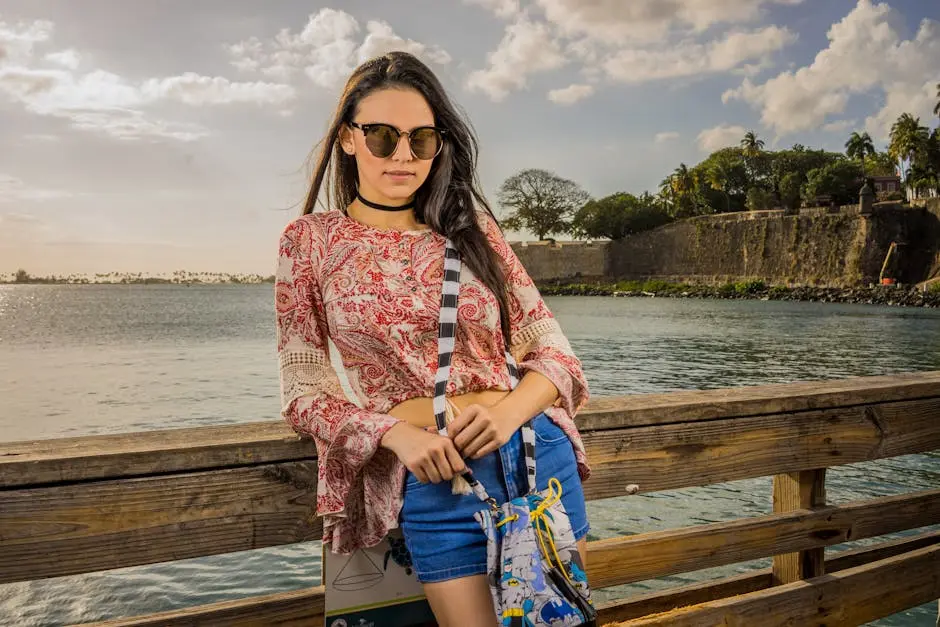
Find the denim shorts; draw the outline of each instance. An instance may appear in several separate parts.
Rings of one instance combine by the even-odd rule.
[[[451,482],[421,483],[410,470],[406,475],[400,520],[403,533],[419,582],[429,583],[486,573],[486,536],[472,515],[488,506],[475,495],[456,495],[451,493]],[[578,472],[573,448],[566,434],[543,412],[531,420],[531,425],[535,433],[536,477],[538,490],[546,490],[549,478],[557,478],[562,487],[562,502],[569,517],[576,540],[583,538],[589,531],[583,489]],[[478,460],[468,460],[467,464],[491,497],[501,504],[528,492],[526,470],[522,445],[521,431],[517,430],[510,440],[498,450]]]

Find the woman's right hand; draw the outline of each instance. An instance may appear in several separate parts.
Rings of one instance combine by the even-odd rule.
[[[466,470],[466,465],[450,438],[413,426],[406,422],[401,422],[388,430],[382,438],[381,445],[395,453],[406,468],[410,471],[422,482],[438,483],[445,480],[450,480]]]

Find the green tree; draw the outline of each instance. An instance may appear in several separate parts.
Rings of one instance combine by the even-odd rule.
[[[749,130],[741,140],[740,145],[746,156],[754,156],[760,153],[763,149],[765,145],[764,141],[758,138],[754,131]]]
[[[933,110],[934,115],[940,116],[940,83],[937,83],[936,87],[937,95],[937,102]]]
[[[811,170],[807,176],[807,180],[802,189],[804,199],[808,204],[813,202],[818,196],[828,195],[838,204],[851,204],[858,201],[858,192],[864,180],[864,174],[859,164],[848,159],[843,159],[820,168]]]
[[[744,163],[742,150],[737,147],[726,147],[715,151],[692,169],[701,184],[700,189],[705,205],[710,208],[712,213],[737,211],[743,207],[743,201],[748,180],[748,175]],[[707,212],[700,209],[699,213]]]
[[[799,208],[800,202],[800,189],[803,182],[802,175],[798,172],[791,171],[784,174],[779,184],[779,191],[781,203],[787,208],[793,210]]]
[[[773,193],[760,187],[753,187],[748,190],[746,198],[746,205],[748,210],[753,211],[772,209],[775,204],[775,199]]]
[[[920,118],[916,118],[908,113],[904,113],[893,123],[890,133],[890,141],[888,151],[896,160],[906,162],[909,168],[914,165],[915,157],[924,150],[928,136],[928,129],[920,124]],[[907,175],[906,171],[902,171],[906,183]]]
[[[846,150],[846,154],[849,158],[858,159],[861,161],[863,171],[865,171],[865,161],[866,157],[875,154],[874,146],[871,138],[867,132],[860,135],[858,132],[853,132],[845,145]]]
[[[623,191],[597,200],[589,200],[575,215],[571,224],[576,237],[589,238],[605,237],[614,240],[620,239],[632,234],[652,229],[667,223],[671,220],[668,214],[654,196],[644,192],[639,198]]]
[[[674,198],[671,175],[664,178],[659,184],[658,199],[662,208],[667,214],[672,215],[673,213]]]
[[[589,194],[574,182],[560,177],[551,172],[539,169],[526,169],[505,180],[498,191],[498,203],[511,213],[502,220],[503,227],[513,230],[526,229],[537,235],[540,240],[551,234],[563,234],[571,232],[571,219],[575,211],[581,208],[590,198]]]
[[[869,159],[869,163],[866,174],[870,176],[891,176],[896,174],[897,170],[897,161],[886,151],[882,152],[875,152]]]
[[[696,214],[697,203],[696,198],[698,185],[699,183],[695,172],[689,169],[684,162],[679,165],[670,177],[674,202],[672,207],[673,217],[678,218],[690,217]]]
[[[757,160],[765,145],[764,141],[758,138],[754,131],[748,130],[740,142],[740,144],[745,160],[745,165],[752,183],[756,180],[757,168]]]
[[[26,283],[31,280],[31,276],[23,269],[18,269],[15,274],[14,282],[19,283]]]

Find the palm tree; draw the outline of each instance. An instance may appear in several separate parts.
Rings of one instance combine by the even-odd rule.
[[[695,193],[698,182],[696,176],[683,162],[678,166],[671,177],[673,196],[675,200],[675,217],[685,217],[693,215],[695,204]]]
[[[935,115],[940,116],[940,83],[937,83],[936,87],[937,91],[937,99],[938,99],[933,111]]]
[[[731,179],[732,171],[735,164],[731,162],[730,157],[726,151],[720,155],[715,156],[705,174],[707,183],[714,189],[721,192],[725,195],[726,205],[725,212],[730,212],[730,193],[728,189]]]
[[[907,161],[910,167],[914,166],[915,156],[924,151],[928,138],[928,129],[920,124],[920,119],[914,117],[908,113],[903,113],[891,127],[890,135],[889,152],[896,161]],[[902,166],[902,172],[905,176],[905,184],[907,181],[907,174]]]
[[[867,132],[860,135],[854,131],[845,145],[847,157],[854,159],[859,158],[861,161],[863,172],[865,172],[865,160],[866,156],[875,154],[874,146],[871,138]]]
[[[763,140],[757,138],[756,134],[753,131],[749,130],[741,141],[740,145],[744,151],[744,154],[748,156],[757,156],[763,148],[765,144]]]
[[[670,174],[660,182],[659,191],[659,196],[662,201],[663,209],[668,212],[673,203],[673,182],[672,177]]]
[[[748,176],[750,182],[753,182],[754,174],[753,159],[759,155],[765,144],[763,140],[759,139],[753,131],[749,129],[740,142]]]

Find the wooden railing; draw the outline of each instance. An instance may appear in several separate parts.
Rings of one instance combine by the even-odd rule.
[[[578,417],[594,472],[584,489],[589,500],[773,475],[773,514],[589,542],[589,578],[595,589],[772,556],[773,568],[615,601],[601,606],[601,622],[628,625],[858,625],[940,597],[940,531],[930,531],[824,557],[826,546],[940,523],[940,486],[926,486],[918,492],[839,505],[826,503],[825,468],[834,466],[940,449],[940,372],[598,399]],[[0,583],[38,579],[316,540],[322,531],[314,514],[316,463],[314,446],[278,420],[246,424],[0,444]],[[95,625],[321,625],[324,589],[314,588],[100,623]]]

